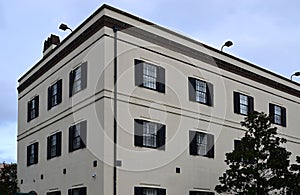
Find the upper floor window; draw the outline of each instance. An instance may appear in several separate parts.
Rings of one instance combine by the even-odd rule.
[[[86,88],[87,86],[87,62],[85,62],[75,69],[71,71],[69,76],[70,82],[69,91],[69,95],[70,97],[82,90]]]
[[[86,143],[87,127],[87,121],[83,121],[79,123],[74,125],[69,128],[69,152],[72,152],[76,150],[81,149],[86,147]]]
[[[39,96],[36,96],[28,102],[27,109],[27,120],[28,122],[35,118],[37,118],[39,114]]]
[[[68,195],[86,195],[87,193],[87,188],[85,187],[80,187],[82,188],[77,188],[69,189],[68,191]]]
[[[200,191],[190,191],[189,195],[214,195],[215,193],[214,192]]]
[[[47,140],[47,159],[50,159],[61,155],[61,141],[62,133],[60,132],[57,133],[48,137]]]
[[[212,84],[195,78],[190,77],[188,78],[189,82],[189,99],[192,101],[194,101],[211,106],[213,106],[213,86]]]
[[[53,107],[61,103],[62,99],[62,80],[60,80],[58,81],[48,88],[48,110],[49,110]]]
[[[61,192],[59,191],[54,191],[52,192],[47,192],[47,194],[45,195],[61,195]]]
[[[158,188],[141,187],[134,187],[134,195],[166,195],[166,189]]]
[[[154,90],[160,92],[165,93],[165,69],[159,66],[151,64],[150,63],[135,59],[135,85],[143,87]]]
[[[166,130],[165,125],[148,121],[143,120],[135,119],[135,135],[134,140],[135,146],[147,147],[152,148],[156,148],[164,150],[165,148],[165,132]]]
[[[269,106],[269,113],[270,119],[272,123],[286,127],[286,108],[270,103]]]
[[[190,140],[190,155],[196,155],[203,156],[211,158],[214,158],[214,136],[210,134],[208,134],[201,132],[191,131],[189,132]]]
[[[27,147],[27,166],[34,165],[32,164],[37,164],[38,162],[38,142],[32,144],[28,146]]]
[[[245,95],[238,92],[234,92],[234,113],[245,115],[247,115],[252,112],[254,111],[254,98],[250,96]]]

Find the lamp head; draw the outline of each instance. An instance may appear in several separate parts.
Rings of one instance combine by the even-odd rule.
[[[226,41],[224,45],[224,46],[229,47],[233,45],[233,42],[231,41]]]
[[[295,72],[294,75],[296,76],[300,76],[300,72]]]
[[[59,29],[63,30],[64,31],[65,31],[70,28],[65,24],[63,22],[61,25],[60,23]]]

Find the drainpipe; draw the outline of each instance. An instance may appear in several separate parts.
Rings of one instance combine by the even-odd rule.
[[[113,161],[114,165],[113,172],[113,180],[114,184],[113,189],[113,195],[117,195],[117,163],[116,165],[117,161],[117,35],[118,27],[116,26],[113,27],[114,37],[114,152]]]

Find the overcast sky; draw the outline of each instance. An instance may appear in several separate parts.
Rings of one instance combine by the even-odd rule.
[[[183,1],[169,0],[107,0],[106,3],[160,25],[171,29],[209,45],[218,48],[227,40],[233,40],[234,46],[230,48],[225,48],[226,52],[289,78],[292,73],[300,69],[300,57],[299,53],[300,41],[300,0],[285,1],[281,0],[204,0],[187,0]],[[59,31],[58,27],[61,22],[65,22],[74,29],[104,3],[103,1],[89,0],[4,0],[0,3],[0,38],[2,45],[0,55],[2,71],[0,71],[0,88],[1,92],[0,101],[0,162],[16,162],[17,109],[17,80],[42,57],[42,49],[44,40],[52,33],[59,35],[62,39],[70,33]]]

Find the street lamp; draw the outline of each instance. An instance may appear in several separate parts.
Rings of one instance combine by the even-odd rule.
[[[290,79],[292,80],[293,76],[300,76],[300,72],[294,72],[296,73],[292,74]]]
[[[233,45],[233,42],[231,41],[227,41],[222,45],[221,50],[222,52],[223,50],[223,48],[224,46],[229,47]]]
[[[73,31],[73,30],[65,24],[63,22],[61,25],[60,23],[59,29],[63,30],[64,31],[68,30],[67,29],[71,31],[72,33]]]

